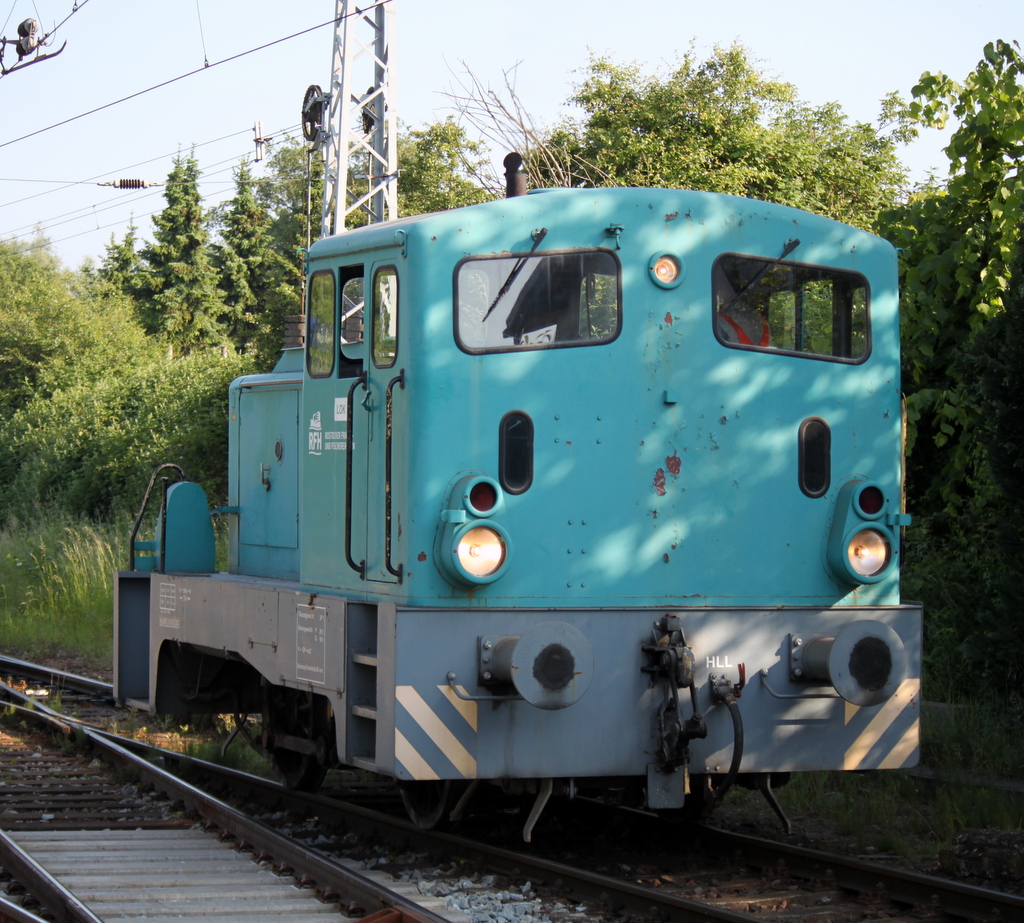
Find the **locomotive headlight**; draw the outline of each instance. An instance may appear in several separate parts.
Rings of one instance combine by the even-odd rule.
[[[436,549],[437,562],[443,574],[454,585],[471,588],[485,586],[496,581],[506,573],[512,553],[511,543],[508,532],[496,519],[500,519],[505,512],[503,493],[497,481],[486,475],[478,474],[462,477],[451,486],[440,520],[439,543]]]
[[[491,526],[475,526],[464,533],[459,540],[455,551],[460,565],[467,572],[475,577],[489,577],[501,569],[507,556],[507,545],[501,535]]]
[[[897,574],[899,549],[897,528],[910,519],[902,514],[893,512],[890,498],[880,483],[858,477],[843,484],[834,500],[834,513],[826,545],[826,557],[830,573],[841,582],[853,587],[880,583]]]
[[[885,536],[875,529],[863,529],[855,534],[847,546],[847,559],[852,570],[863,577],[871,577],[881,573],[888,566],[891,556],[891,546]]]
[[[486,586],[500,579],[508,570],[512,553],[512,544],[507,530],[500,524],[489,518],[482,519],[465,516],[461,518],[456,514],[444,522],[438,554],[438,562],[442,571],[450,582],[459,586],[471,588]]]

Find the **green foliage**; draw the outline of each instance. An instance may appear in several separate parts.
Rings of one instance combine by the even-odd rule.
[[[126,365],[122,372],[101,381],[78,383],[47,398],[36,398],[11,417],[0,430],[1,509],[27,517],[37,505],[53,505],[70,513],[103,517],[139,502],[151,471],[161,462],[173,461],[181,465],[190,479],[202,483],[212,504],[225,502],[227,487],[227,386],[234,377],[251,370],[251,361],[235,356],[223,357],[216,351],[204,350],[173,360],[163,355]]]
[[[283,140],[275,144],[266,166],[264,177],[256,182],[256,199],[271,218],[270,233],[275,251],[284,258],[292,261],[297,271],[302,271],[302,263],[297,253],[318,237],[320,206],[323,194],[323,162],[320,156],[309,158],[307,145],[286,135]],[[307,201],[307,185],[312,172],[312,187]],[[311,227],[307,217],[310,207],[314,216]]]
[[[444,121],[401,135],[398,140],[398,157],[400,173],[398,182],[399,212],[402,216],[415,215],[445,210],[488,201],[492,196],[469,177],[480,171],[483,162],[481,145],[468,140],[464,129],[450,117]]]
[[[801,102],[793,85],[767,78],[754,64],[742,45],[716,49],[708,60],[699,62],[691,50],[670,74],[647,76],[636,65],[617,65],[605,58],[592,59],[572,101],[587,113],[583,119],[563,122],[546,141],[560,165],[554,172],[572,175],[580,185],[666,186],[728,193],[782,203],[833,217],[863,227],[870,227],[880,208],[893,204],[906,179],[896,152],[897,145],[912,134],[894,97],[883,103],[883,117],[898,124],[887,136],[868,124],[850,124],[836,102],[813,108]],[[548,169],[536,157],[530,167],[544,179]]]
[[[926,72],[914,90],[909,113],[926,125],[942,125],[950,116],[960,121],[947,146],[951,169],[945,186],[925,188],[901,206],[881,215],[880,232],[903,251],[902,297],[904,377],[909,419],[908,450],[911,454],[910,489],[916,514],[953,515],[972,497],[981,459],[976,436],[980,429],[977,394],[959,361],[978,332],[1003,309],[1010,264],[1019,236],[1024,183],[1017,166],[1024,152],[1024,63],[1015,45],[1000,41],[985,47],[985,56],[963,83]]]
[[[112,292],[128,296],[135,295],[137,283],[136,277],[140,270],[139,256],[136,251],[137,237],[137,229],[134,224],[130,224],[122,241],[118,244],[112,234],[110,242],[106,247],[104,259],[97,274],[100,281],[104,286],[103,293]]]
[[[223,295],[218,288],[218,277],[210,259],[204,209],[198,185],[200,171],[194,155],[178,155],[167,181],[165,195],[167,206],[152,219],[156,227],[155,240],[141,252],[147,270],[138,284],[142,297],[140,314],[149,333],[162,336],[178,354],[185,354],[199,346],[220,345],[225,342]]]
[[[103,376],[125,351],[145,351],[144,337],[133,317],[131,303],[118,296],[99,299],[79,275],[64,270],[45,246],[24,251],[14,243],[0,242],[0,378],[4,385],[0,392],[0,418],[8,415],[36,396],[47,396],[70,379],[93,380]]]
[[[287,259],[273,249],[272,222],[266,207],[258,201],[250,168],[243,162],[235,173],[236,193],[224,218],[221,244],[215,251],[226,311],[227,333],[236,349],[243,353],[256,355],[261,371],[272,368],[280,352],[286,315],[300,313],[299,297],[301,274],[293,259]]]
[[[1017,690],[1024,679],[1024,470],[1024,322],[1024,253],[1019,245],[1018,255],[1011,267],[1002,312],[988,319],[956,366],[975,412],[975,466],[979,471],[979,483],[971,483],[972,496],[958,515],[954,535],[965,535],[972,548],[978,548],[979,530],[969,526],[970,518],[983,518],[984,553],[976,568],[975,599],[973,610],[964,620],[964,657],[973,663],[975,675],[986,676],[990,687]]]
[[[110,576],[116,568],[125,566],[130,525],[126,519],[103,525],[87,522],[57,511],[36,509],[23,522],[9,517],[0,528],[0,643],[6,651],[20,651],[35,657],[71,651],[109,661],[111,650],[112,593]]]

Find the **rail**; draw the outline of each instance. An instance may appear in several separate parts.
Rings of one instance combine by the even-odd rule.
[[[87,739],[96,752],[130,770],[142,781],[181,803],[185,810],[195,810],[208,823],[273,858],[275,866],[290,868],[296,879],[315,882],[319,889],[337,894],[366,908],[372,914],[363,921],[377,920],[381,923],[447,923],[447,918],[429,911],[413,901],[332,860],[239,811],[137,755],[112,736],[54,711],[33,701],[32,708],[20,708],[20,713],[29,719],[67,735],[71,730]],[[47,892],[47,897],[35,892],[35,887],[45,888],[48,884],[40,879],[38,884],[21,879],[21,869],[15,876],[53,911],[52,900],[58,905],[67,901],[55,892]],[[0,693],[11,702],[28,702],[28,697],[0,682]],[[62,923],[100,923],[94,916],[73,916],[59,917]],[[26,865],[23,873],[31,878],[33,871]],[[0,864],[7,865],[7,855],[0,855]]]

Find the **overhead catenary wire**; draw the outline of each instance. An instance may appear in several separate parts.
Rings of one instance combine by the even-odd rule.
[[[76,0],[73,4],[71,12],[59,23],[52,28],[43,38],[48,38],[54,34],[74,15],[90,2],[90,0]]]
[[[24,225],[5,233],[5,239],[10,242],[42,233],[41,228],[50,229],[91,217],[103,212],[129,205],[135,205],[148,198],[163,194],[159,188],[151,188],[144,191],[134,191],[116,201],[100,207],[90,205],[28,225]],[[26,253],[124,224],[124,218],[56,239],[45,239],[17,249],[19,253]],[[213,180],[209,178],[233,169],[246,154],[236,154],[205,167],[198,185],[225,184],[233,180]],[[161,212],[161,207],[137,216],[133,214],[131,220],[143,220]],[[246,132],[237,132],[218,140],[223,140]],[[292,126],[278,133],[285,133],[298,126]],[[201,201],[205,202],[208,196],[201,196]]]
[[[176,155],[180,150],[114,169],[105,171],[86,180],[68,181],[58,188],[46,190],[11,202],[0,204],[1,208],[64,190],[77,185],[101,185],[95,181],[102,177],[124,173]],[[0,236],[17,238],[25,235],[20,232],[40,226],[52,226],[61,219],[92,211],[95,205],[88,205],[42,219],[38,219],[29,224],[16,227],[3,232]],[[211,169],[225,163],[237,163],[246,156],[244,152],[212,163],[202,168],[204,177],[211,175]],[[244,130],[226,135],[193,146],[193,150],[249,133]],[[135,200],[136,196],[121,196],[118,202],[113,203],[110,207],[117,207],[124,204],[128,200]],[[277,134],[286,134],[298,128],[297,124],[279,130]],[[58,182],[56,181],[11,179],[17,182]]]
[[[0,28],[0,33],[6,31],[7,26],[10,21],[12,15],[17,4],[18,0],[13,0],[11,8],[9,12],[2,28]]]
[[[196,0],[197,15],[199,23],[199,27],[201,42],[203,50],[204,62],[204,67],[209,67],[209,62],[205,42],[205,38],[203,30],[202,20],[199,0]]]
[[[50,30],[42,35],[38,40],[37,49],[41,48],[49,43],[49,41],[64,24],[87,4],[90,0],[75,0],[70,13]],[[14,0],[14,2],[2,29],[0,29],[0,35],[5,31],[18,0]],[[17,66],[0,73],[0,78],[6,76],[14,70],[20,69]],[[33,0],[33,6],[37,17],[41,18],[37,8]]]
[[[76,121],[173,84],[196,74],[205,72],[221,65],[232,62],[318,30],[336,24],[337,20],[333,18],[327,21],[220,60],[206,66],[195,69],[124,97],[28,133],[0,144],[0,149],[7,147]],[[380,0],[346,15],[346,17],[364,16],[368,11],[387,4],[391,0]]]
[[[124,205],[162,194],[161,188],[167,184],[159,184],[146,190],[140,195],[132,195],[99,207],[94,204],[85,206],[43,221],[37,221],[29,225],[24,225],[7,232],[6,238],[15,240],[39,229],[40,225],[47,228],[54,228],[99,213],[123,207]],[[233,180],[213,180],[208,178],[233,168],[238,158],[233,157],[210,165],[216,167],[230,162],[230,166],[217,170],[204,170],[203,178],[198,181],[199,186],[213,184],[224,185],[231,184]]]
[[[81,184],[91,184],[101,178],[112,174],[123,173],[174,156],[178,151],[171,151],[146,160],[102,172],[84,180],[74,181],[68,181],[66,185],[60,188],[48,190],[8,202],[0,203],[0,209],[27,201],[32,199],[62,191],[62,189]],[[248,129],[231,133],[212,140],[192,145],[193,149],[197,149],[248,133]],[[283,131],[291,131],[298,127],[297,125]],[[11,180],[19,182],[29,182],[26,180]]]

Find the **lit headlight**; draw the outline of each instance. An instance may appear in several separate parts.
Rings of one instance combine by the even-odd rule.
[[[851,568],[858,574],[865,577],[877,575],[887,567],[891,556],[891,548],[887,539],[878,531],[874,529],[865,529],[856,533],[848,544],[847,551],[847,557]]]
[[[503,566],[507,553],[507,546],[501,535],[495,530],[487,526],[477,526],[464,533],[459,540],[457,547],[457,554],[460,565],[470,574],[475,577],[487,577],[495,573]]]

